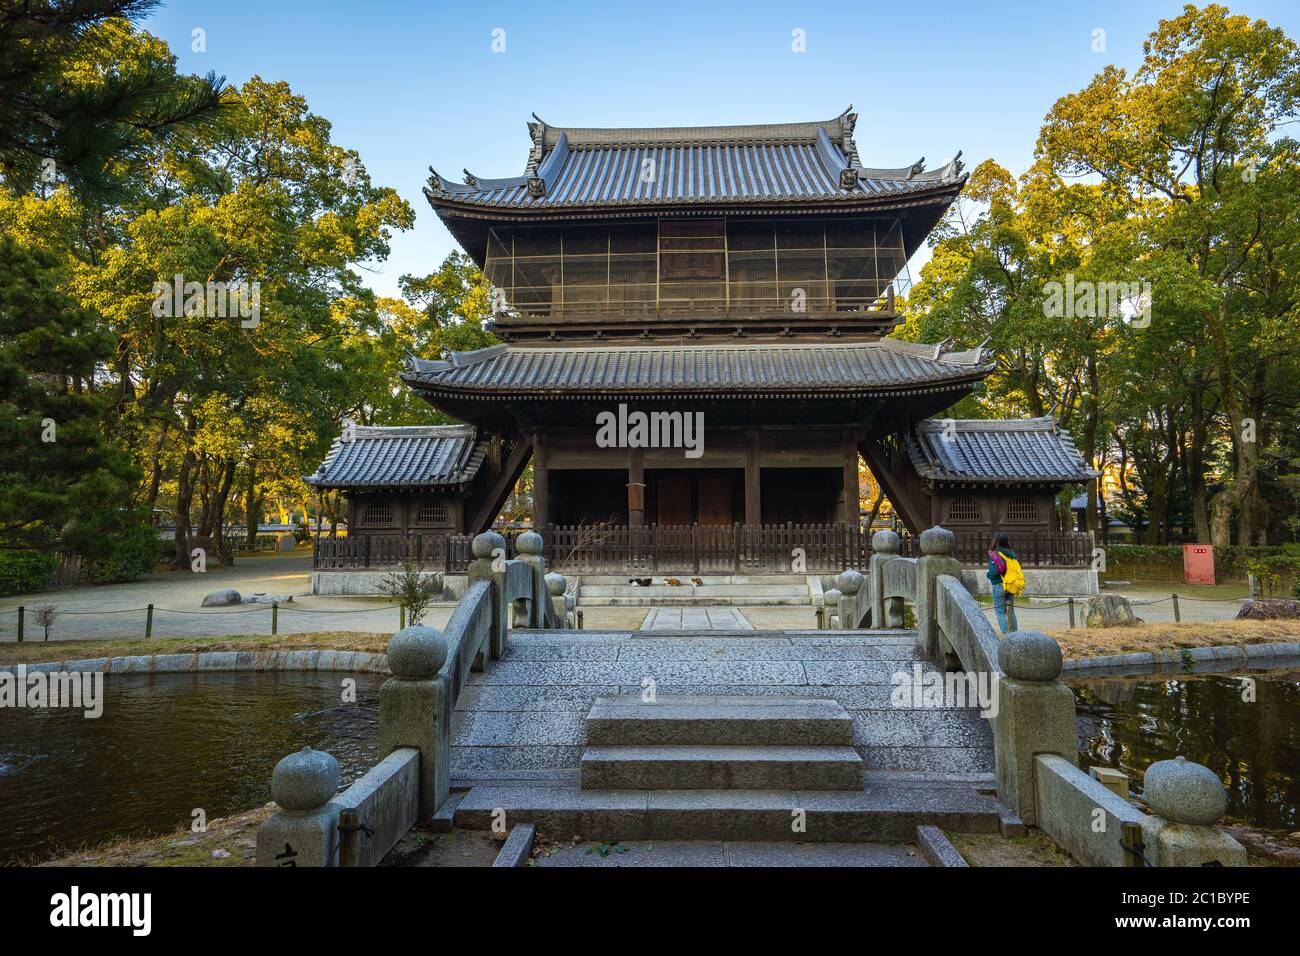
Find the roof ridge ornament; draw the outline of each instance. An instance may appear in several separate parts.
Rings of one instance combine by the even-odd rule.
[[[534,122],[527,123],[533,143],[526,167],[526,174],[535,173],[543,157],[547,130],[550,126],[534,112],[531,115]]]

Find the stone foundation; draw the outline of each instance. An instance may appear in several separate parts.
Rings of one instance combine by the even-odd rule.
[[[1035,596],[1088,597],[1099,593],[1098,575],[1095,570],[1088,568],[1024,568],[1026,583],[1024,594]],[[966,587],[978,594],[991,594],[991,586],[983,569],[968,569],[962,569],[961,580]]]
[[[396,568],[365,570],[313,570],[311,574],[311,594],[322,596],[383,596],[382,583]],[[463,596],[467,583],[467,576],[463,574],[444,574],[443,579],[443,591],[439,599],[443,601],[457,601]],[[429,572],[430,577],[436,572]]]

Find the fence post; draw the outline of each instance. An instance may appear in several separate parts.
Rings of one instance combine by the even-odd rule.
[[[505,539],[498,532],[486,531],[474,537],[470,548],[475,559],[470,562],[467,574],[467,584],[486,579],[491,585],[492,619],[492,630],[484,658],[498,661],[505,654],[507,633],[509,626],[509,609],[506,605],[506,572],[504,568],[506,549]],[[498,555],[503,560],[502,568],[498,571],[495,566]]]
[[[1069,628],[1074,629],[1076,625],[1075,606],[1075,602],[1073,597],[1068,597]]]
[[[152,633],[154,605],[150,603],[147,608],[145,634],[145,640],[151,639]]]
[[[883,580],[884,566],[886,562],[898,556],[900,547],[900,538],[897,532],[887,530],[874,533],[871,540],[872,553],[868,565],[868,578],[870,609],[870,628],[875,629],[882,629],[888,626],[886,621]]]
[[[995,764],[999,800],[1019,815],[1024,823],[1032,826],[1038,823],[1035,760],[1039,754],[1056,754],[1077,767],[1077,737],[1075,700],[1072,691],[1058,679],[1064,662],[1061,650],[1055,639],[1039,632],[1015,631],[999,642],[997,666],[1004,674],[996,682],[998,710],[993,722],[995,745]]]
[[[917,633],[916,648],[923,659],[937,662],[943,660],[942,653],[949,648],[941,647],[942,637],[937,614],[937,582],[940,575],[948,575],[961,580],[961,562],[953,555],[956,545],[955,534],[937,525],[922,532],[919,541],[921,555],[916,564],[916,577],[915,612]]]
[[[399,602],[399,630],[406,628],[406,609],[405,604]]]
[[[1152,763],[1144,774],[1144,795],[1153,814],[1143,822],[1145,843],[1153,848],[1154,865],[1159,867],[1248,866],[1245,849],[1232,837],[1215,827],[1227,807],[1227,795],[1217,774],[1208,768],[1177,756],[1173,759]]]
[[[1175,622],[1180,624],[1181,620],[1179,601],[1179,597],[1177,593],[1171,594]]]
[[[274,768],[271,779],[272,798],[280,809],[258,828],[256,840],[256,865],[260,867],[332,867],[337,865],[339,808],[332,800],[338,788],[340,777],[339,762],[329,753],[304,747],[300,752],[284,757]]]
[[[25,606],[19,606],[17,610],[18,614],[17,625],[17,642],[22,643],[24,638]]]
[[[544,553],[545,543],[541,535],[534,531],[527,531],[518,535],[514,542],[515,555],[517,559],[529,565],[533,573],[533,592],[534,598],[530,603],[530,617],[529,626],[535,628],[547,628],[548,615],[546,611],[549,591],[547,585]],[[561,627],[565,626],[561,615]]]
[[[449,794],[449,769],[451,702],[446,677],[440,674],[449,654],[445,636],[437,629],[417,625],[400,630],[387,644],[387,659],[392,677],[380,687],[379,754],[382,759],[401,746],[419,749],[419,820],[428,820]]]
[[[271,634],[275,636],[278,632],[278,602],[273,602],[272,606],[271,629]]]
[[[836,588],[841,592],[840,606],[840,629],[855,629],[859,627],[864,611],[864,595],[862,590],[865,582],[864,576],[855,569],[850,568],[841,572],[836,579]]]

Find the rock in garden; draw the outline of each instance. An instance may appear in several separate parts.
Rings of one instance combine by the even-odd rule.
[[[241,595],[237,590],[231,589],[223,589],[209,594],[204,597],[201,606],[206,607],[217,607],[241,604]]]
[[[1099,628],[1123,626],[1135,626],[1137,622],[1127,599],[1119,595],[1106,594],[1090,597],[1087,604],[1085,620],[1086,626],[1090,628]]]
[[[254,604],[291,603],[293,599],[292,595],[284,595],[270,594],[262,592],[256,592],[242,598],[242,604]]]
[[[1275,598],[1271,599],[1258,599],[1245,602],[1236,616],[1237,619],[1265,620],[1300,618],[1300,600]]]

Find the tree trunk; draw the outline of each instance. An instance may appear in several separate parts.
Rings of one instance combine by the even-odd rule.
[[[1207,315],[1207,322],[1216,360],[1218,377],[1233,447],[1234,474],[1227,486],[1215,495],[1211,503],[1211,541],[1217,547],[1225,547],[1231,543],[1231,528],[1234,512],[1238,512],[1249,498],[1255,486],[1258,456],[1258,444],[1254,432],[1256,423],[1246,422],[1237,388],[1225,326],[1226,300],[1221,299],[1218,310]],[[1247,544],[1249,538],[1242,538]]]
[[[256,542],[261,513],[260,502],[256,496],[256,460],[249,460],[244,501],[245,505],[246,545],[249,550],[253,550],[256,546]]]

